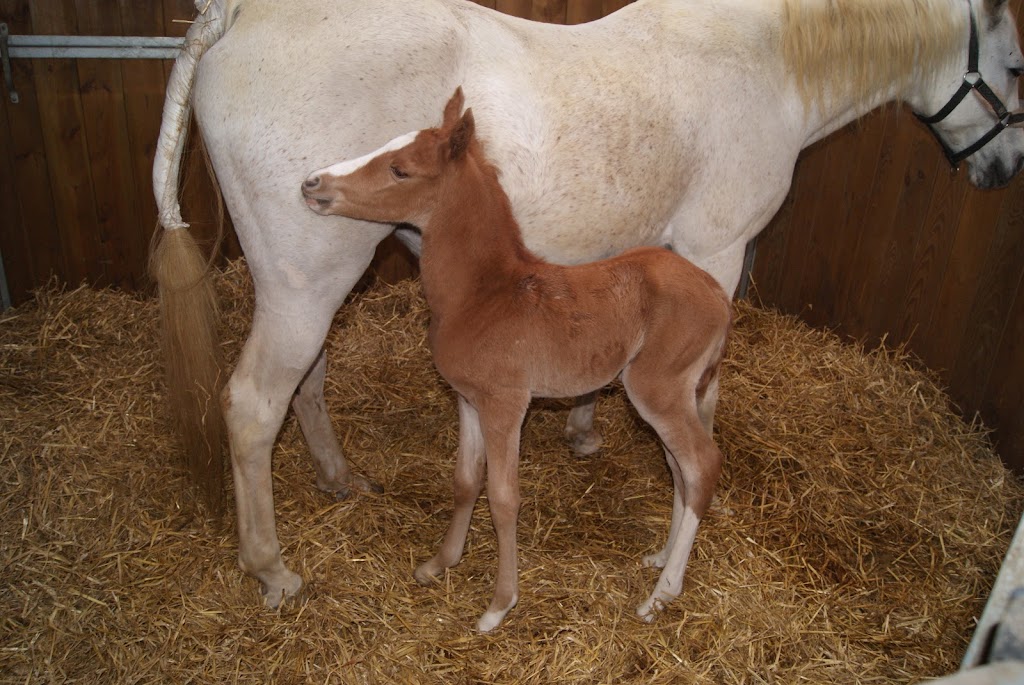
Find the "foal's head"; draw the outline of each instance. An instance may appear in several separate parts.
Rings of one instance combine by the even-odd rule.
[[[466,157],[474,140],[475,125],[471,109],[462,112],[464,100],[462,92],[458,87],[445,108],[442,126],[399,136],[375,151],[356,159],[338,163],[312,173],[302,184],[302,192],[309,207],[321,215],[340,215],[363,220],[391,223],[408,223],[421,227],[426,223],[442,193],[442,186],[456,165]]]

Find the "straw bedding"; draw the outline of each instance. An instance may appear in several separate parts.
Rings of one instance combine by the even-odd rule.
[[[658,445],[615,386],[604,393],[597,412],[605,448],[592,458],[576,458],[560,438],[567,403],[536,402],[522,434],[521,603],[492,636],[471,631],[492,590],[496,548],[484,500],[480,501],[464,560],[433,589],[412,582],[412,568],[435,551],[451,514],[451,475],[458,430],[454,399],[432,368],[424,341],[427,315],[416,281],[368,290],[340,312],[329,340],[328,410],[355,468],[383,484],[386,493],[333,501],[319,492],[294,418],[287,419],[274,454],[278,528],[287,561],[309,582],[302,599],[275,613],[258,606],[256,582],[237,571],[233,513],[220,525],[195,516],[163,407],[153,301],[111,292],[41,290],[35,301],[0,317],[0,479],[0,679],[4,682],[548,683],[559,682],[843,683],[912,682],[956,669],[1024,504],[1024,487],[997,462],[983,428],[962,423],[934,382],[896,351],[865,351],[778,314],[740,303],[724,375],[715,434],[727,458],[715,503],[701,527],[681,597],[649,626],[632,616],[658,576],[638,562],[664,542],[670,515],[670,481]],[[224,308],[224,348],[229,361],[238,355],[252,313],[251,288],[243,262],[216,276]]]

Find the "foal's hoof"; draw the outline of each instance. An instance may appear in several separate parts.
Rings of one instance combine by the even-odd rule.
[[[637,616],[646,623],[651,623],[659,612],[664,611],[665,605],[662,600],[652,597],[637,607],[636,612]]]
[[[591,430],[583,432],[572,434],[567,433],[566,437],[568,438],[575,454],[579,456],[589,456],[599,451],[602,444],[602,436],[596,431]]]
[[[275,610],[279,608],[283,602],[296,597],[303,585],[302,577],[295,573],[287,570],[271,581],[261,580],[261,593],[268,608]]]
[[[663,550],[655,554],[647,555],[642,558],[642,565],[646,568],[656,568],[661,569],[665,567],[668,555],[665,550]]]
[[[440,579],[440,572],[433,567],[430,562],[426,562],[415,568],[413,575],[417,583],[422,586],[430,586],[438,583]]]

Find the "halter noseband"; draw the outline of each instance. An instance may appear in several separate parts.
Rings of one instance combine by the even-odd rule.
[[[958,168],[960,162],[982,148],[1007,127],[1024,124],[1024,111],[1019,110],[1010,114],[1001,100],[983,79],[978,69],[979,49],[978,31],[973,10],[969,6],[970,24],[970,31],[968,69],[958,90],[940,111],[933,115],[926,117],[915,113],[919,120],[926,124],[940,144],[946,157],[954,171]],[[973,144],[957,152],[951,149],[933,126],[947,117],[964,99],[971,91],[976,91],[989,106],[998,120],[993,127]]]

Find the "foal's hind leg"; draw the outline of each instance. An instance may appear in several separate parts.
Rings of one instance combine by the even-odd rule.
[[[649,567],[664,568],[670,554],[674,541],[678,538],[679,528],[682,521],[684,510],[683,494],[684,488],[682,477],[677,461],[670,451],[665,447],[664,452],[673,480],[673,505],[670,531],[664,547],[656,554],[648,555],[643,558],[643,565]],[[697,399],[697,409],[700,420],[708,436],[713,439],[713,420],[719,394],[719,375],[716,371],[703,396]]]
[[[637,609],[637,614],[647,621],[681,592],[685,571],[701,518],[709,507],[721,469],[722,456],[709,434],[698,410],[694,385],[684,379],[659,377],[656,371],[640,369],[633,365],[622,376],[628,396],[641,415],[657,432],[663,443],[673,476],[674,494],[673,520],[667,545],[653,560],[663,562],[663,569],[653,592]]]
[[[325,405],[324,386],[326,371],[326,352],[322,349],[296,391],[291,403],[312,456],[317,477],[316,484],[319,489],[343,500],[349,495],[351,487],[364,492],[382,492],[380,485],[363,477],[352,475],[337,438]]]
[[[575,453],[581,456],[586,456],[596,453],[601,447],[602,437],[593,427],[593,421],[598,392],[595,391],[577,398],[574,406],[569,414],[564,433],[565,437],[571,444]]]
[[[420,565],[414,572],[414,577],[420,584],[425,585],[435,581],[444,570],[455,565],[461,560],[474,506],[482,488],[485,468],[483,436],[478,412],[460,395],[458,400],[460,433],[454,478],[454,512],[440,549],[434,557]]]

